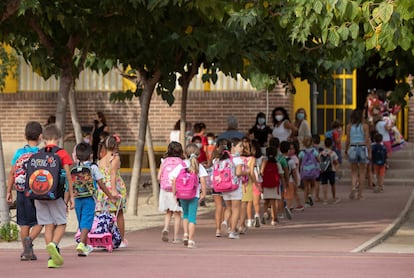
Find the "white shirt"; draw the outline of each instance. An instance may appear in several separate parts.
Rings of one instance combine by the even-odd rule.
[[[180,172],[183,168],[183,166],[184,165],[180,164],[170,173],[169,174],[169,179],[171,180],[176,179]],[[198,176],[199,178],[204,177],[208,177],[208,174],[205,168],[202,164],[199,164],[199,171]],[[198,188],[198,189],[195,197],[199,198],[200,193],[201,185],[199,181]],[[187,168],[190,166],[190,162],[187,158],[184,162],[185,163]]]
[[[382,120],[383,121],[378,121],[376,125],[376,128],[378,132],[379,133],[383,136],[383,140],[384,142],[389,141],[391,141],[390,136],[390,134],[388,130],[386,129],[387,123],[386,121]]]
[[[285,141],[287,141],[289,137],[290,136],[292,131],[289,129],[285,128],[285,124],[286,120],[279,125],[280,126],[275,126],[272,133],[272,136],[279,139],[280,142]]]

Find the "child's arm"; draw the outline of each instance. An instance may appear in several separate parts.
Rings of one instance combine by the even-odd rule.
[[[72,210],[74,207],[74,203],[73,186],[70,170],[68,163],[67,165],[66,163],[63,167],[66,173],[66,177],[68,182],[68,190],[69,200],[66,202],[69,204],[69,208]]]
[[[10,170],[7,182],[7,193],[6,200],[8,203],[12,203],[13,202],[12,189],[14,183],[15,171],[14,167],[12,166]]]
[[[98,180],[97,179],[97,183],[99,187],[107,196],[110,200],[111,202],[115,203],[117,200],[117,195],[112,195],[110,191],[108,189],[104,183],[102,179]]]
[[[256,164],[256,158],[252,157],[249,162],[250,162],[249,169],[249,179],[252,179],[252,182],[254,183],[258,182],[256,180],[255,172],[254,174],[254,168]]]
[[[204,177],[200,177],[201,191],[199,201],[200,202],[204,199],[207,193],[205,192],[207,192],[206,188],[206,184],[205,179],[207,177],[202,176]],[[175,182],[174,183],[175,185]]]

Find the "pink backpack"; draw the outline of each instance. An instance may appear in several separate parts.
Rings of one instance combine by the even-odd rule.
[[[163,190],[170,192],[172,191],[172,186],[171,181],[168,176],[177,166],[183,162],[182,158],[176,157],[166,157],[162,162],[160,172],[161,172],[160,177],[160,185]]]
[[[197,173],[191,172],[190,172],[185,162],[181,162],[183,167],[180,171],[175,181],[176,191],[176,196],[178,199],[189,200],[193,199],[196,196],[198,188],[198,182],[199,182]]]
[[[229,158],[224,160],[219,161],[219,160],[215,161],[213,167],[213,187],[215,192],[227,192],[236,190],[239,186],[239,180],[236,174],[236,168],[233,162],[232,155],[228,151]]]

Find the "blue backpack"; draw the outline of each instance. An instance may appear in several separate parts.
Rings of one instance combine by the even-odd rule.
[[[301,162],[300,175],[302,179],[315,179],[319,177],[320,173],[320,165],[315,155],[314,156],[314,151],[313,149],[311,150],[303,150],[304,156]]]
[[[387,156],[387,151],[385,147],[383,145],[379,144],[372,144],[372,160],[373,164],[381,166],[385,164]]]

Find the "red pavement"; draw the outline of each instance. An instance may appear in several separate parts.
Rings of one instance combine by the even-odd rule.
[[[197,249],[187,249],[182,245],[161,242],[161,227],[128,233],[127,237],[130,245],[124,249],[115,250],[112,254],[98,250],[86,258],[77,257],[73,248],[65,248],[61,251],[65,259],[65,265],[60,269],[46,269],[47,254],[42,250],[36,250],[39,260],[35,262],[21,262],[17,259],[21,250],[1,250],[0,257],[1,277],[22,277],[30,275],[32,277],[72,277],[97,275],[107,277],[247,277],[257,276],[266,277],[283,275],[285,277],[412,277],[414,270],[414,254],[387,254],[351,253],[352,250],[381,232],[396,219],[404,208],[413,188],[406,186],[388,186],[384,194],[365,193],[366,201],[352,201],[347,198],[348,186],[338,186],[338,194],[342,199],[341,204],[324,206],[317,202],[314,207],[294,214],[294,220],[283,220],[281,224],[275,227],[268,225],[257,228],[252,228],[238,240],[231,240],[227,238],[215,238],[215,231],[212,213],[199,217],[196,234]]]

